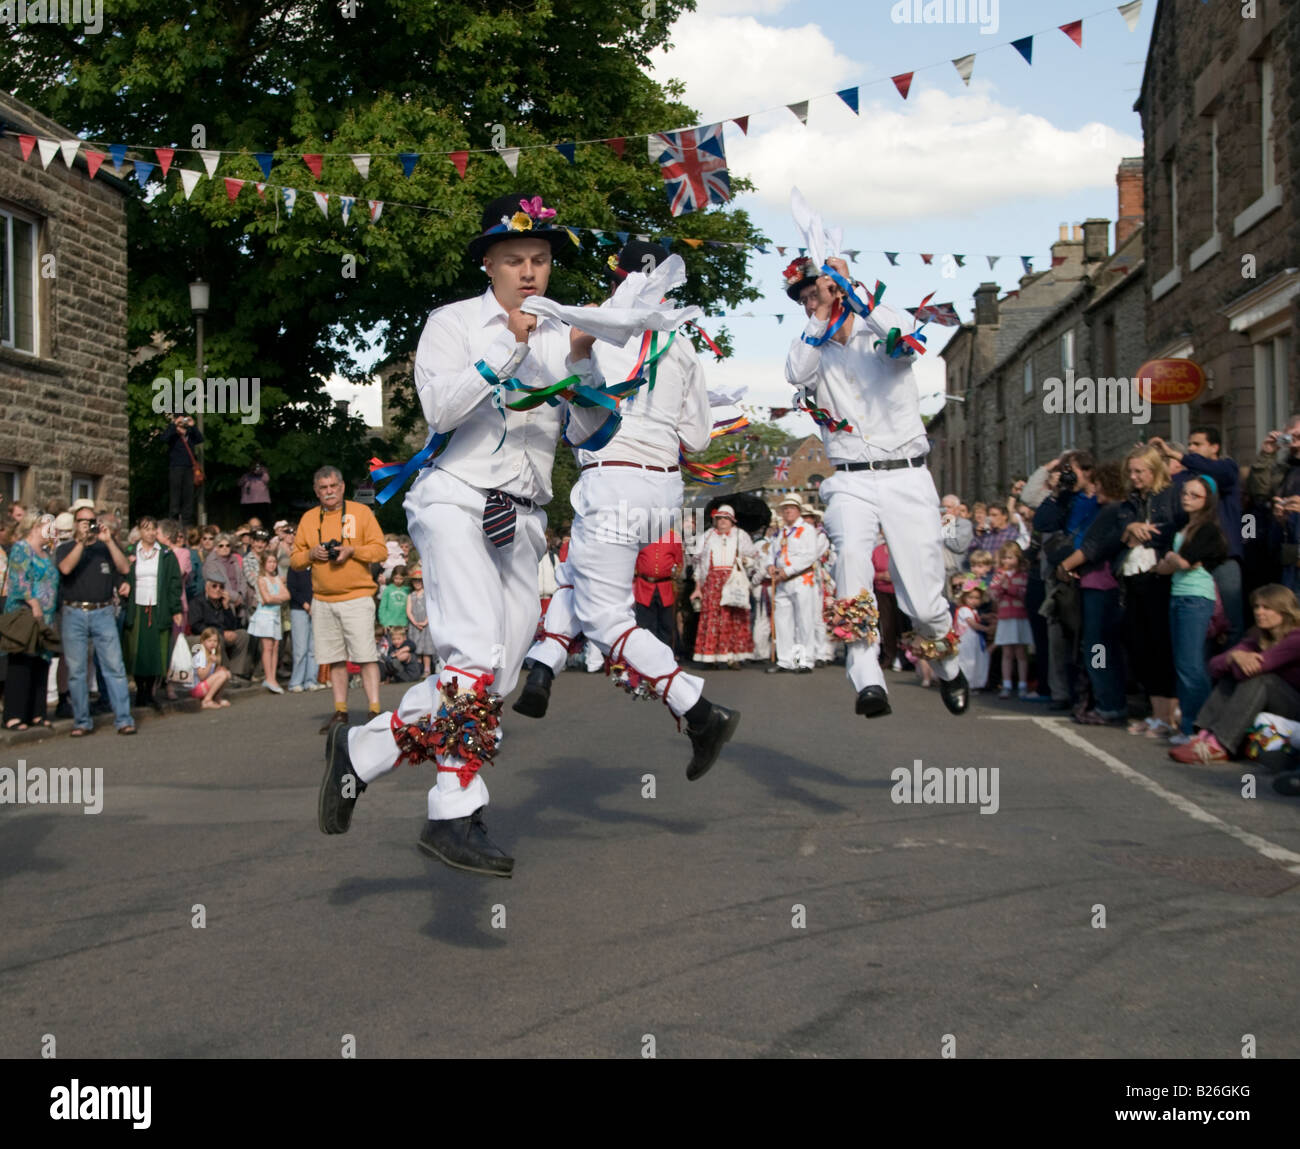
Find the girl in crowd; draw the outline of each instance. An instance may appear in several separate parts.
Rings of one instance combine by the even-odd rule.
[[[264,677],[264,688],[275,694],[283,694],[284,690],[276,680],[280,644],[283,633],[281,604],[289,600],[289,594],[278,572],[278,563],[275,553],[268,550],[260,555],[260,570],[256,584],[258,604],[247,629],[250,636],[261,639],[262,662]]]
[[[404,565],[399,563],[392,569],[389,582],[383,586],[379,603],[377,615],[377,622],[387,629],[395,627],[405,628],[408,624],[407,601],[411,591],[407,583],[408,568]]]
[[[976,580],[966,580],[961,585],[958,596],[960,604],[955,615],[954,628],[960,639],[958,658],[960,667],[974,693],[981,691],[986,684],[989,670],[989,655],[986,639],[992,628],[980,618],[979,610],[983,597],[983,592]]]
[[[997,628],[994,642],[1001,648],[1002,682],[999,698],[1008,699],[1011,693],[1013,661],[1018,675],[1018,695],[1021,700],[1028,698],[1028,647],[1033,642],[1025,601],[1028,584],[1028,575],[1023,551],[1016,542],[1007,542],[1000,547],[998,553],[998,570],[993,578],[990,589],[991,596],[997,604]]]
[[[1176,746],[1187,744],[1195,731],[1195,718],[1210,694],[1212,686],[1205,653],[1207,635],[1216,604],[1216,589],[1211,571],[1228,556],[1228,544],[1219,522],[1217,494],[1213,478],[1197,475],[1183,483],[1181,503],[1190,520],[1185,528],[1174,536],[1174,546],[1154,570],[1160,575],[1172,575],[1168,615],[1181,716],[1181,731],[1171,734],[1170,743]]]
[[[420,657],[423,675],[427,677],[432,671],[432,658],[435,652],[433,641],[428,629],[427,610],[421,566],[417,564],[410,571],[411,590],[406,602],[406,613],[409,625],[408,634],[414,653]]]
[[[222,641],[220,632],[215,627],[207,627],[200,634],[200,644],[194,649],[193,660],[195,683],[192,689],[193,697],[198,698],[202,709],[219,709],[230,705],[229,701],[217,697],[230,676],[228,669],[222,665]]]

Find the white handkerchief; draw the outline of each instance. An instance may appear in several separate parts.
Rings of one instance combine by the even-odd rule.
[[[730,386],[723,386],[708,389],[709,407],[721,407],[738,405],[747,393],[749,388],[747,384],[734,384]]]

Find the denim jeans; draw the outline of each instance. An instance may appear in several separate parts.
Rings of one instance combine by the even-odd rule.
[[[1229,558],[1217,566],[1213,572],[1213,577],[1223,604],[1229,627],[1227,639],[1229,646],[1234,645],[1241,640],[1245,627],[1242,574],[1242,568],[1239,560]]]
[[[311,622],[309,613],[298,608],[290,611],[293,658],[293,667],[289,687],[307,686],[316,681],[318,669],[318,665],[315,657]]]
[[[75,727],[92,730],[93,724],[89,709],[88,656],[88,641],[94,642],[97,663],[101,668],[118,729],[133,724],[128,687],[116,620],[111,605],[94,610],[64,608],[62,612],[62,633],[63,655],[69,665],[69,685]]]
[[[1126,679],[1119,598],[1119,588],[1109,590],[1081,589],[1082,625],[1080,658],[1087,670],[1093,691],[1095,708],[1104,718],[1124,717],[1127,713]]]
[[[1205,649],[1208,630],[1215,605],[1214,600],[1195,596],[1174,596],[1170,598],[1169,617],[1177,684],[1177,694],[1181,710],[1181,733],[1194,735],[1196,715],[1211,693],[1212,686]]]

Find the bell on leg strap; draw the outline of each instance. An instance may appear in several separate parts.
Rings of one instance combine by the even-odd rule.
[[[622,633],[611,646],[605,664],[605,674],[615,674],[614,682],[635,697],[644,697],[657,694],[668,707],[668,694],[673,681],[683,670],[677,665],[671,672],[655,677],[645,676],[626,660],[624,653],[627,640],[640,628],[634,626]],[[679,731],[681,727],[681,717],[673,715]],[[660,681],[664,684],[661,691],[657,688]]]
[[[438,763],[436,771],[457,774],[462,788],[468,787],[482,766],[495,760],[502,696],[488,693],[488,687],[495,681],[490,673],[476,676],[459,671],[448,680],[439,684],[443,701],[436,715],[426,714],[414,722],[403,722],[395,712],[390,723],[394,739],[400,752],[397,763],[407,762],[412,764],[449,757],[457,759],[461,765],[449,766]],[[459,688],[461,673],[473,683],[472,689],[463,693]],[[449,666],[446,670],[457,671]]]

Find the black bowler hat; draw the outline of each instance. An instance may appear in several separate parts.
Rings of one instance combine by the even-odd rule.
[[[641,240],[632,240],[624,246],[618,256],[610,256],[607,262],[607,272],[620,280],[632,272],[650,273],[670,257],[668,251],[661,245]]]
[[[797,304],[800,300],[800,295],[804,287],[810,283],[816,283],[821,273],[814,262],[809,258],[800,256],[794,259],[783,271],[783,281],[787,295]]]
[[[544,205],[540,196],[523,196],[513,193],[491,201],[484,210],[481,224],[483,233],[470,241],[467,250],[470,257],[476,264],[481,262],[488,249],[494,244],[507,239],[532,238],[544,240],[550,244],[553,255],[560,255],[578,245],[577,235],[569,229],[555,224],[555,210]]]

